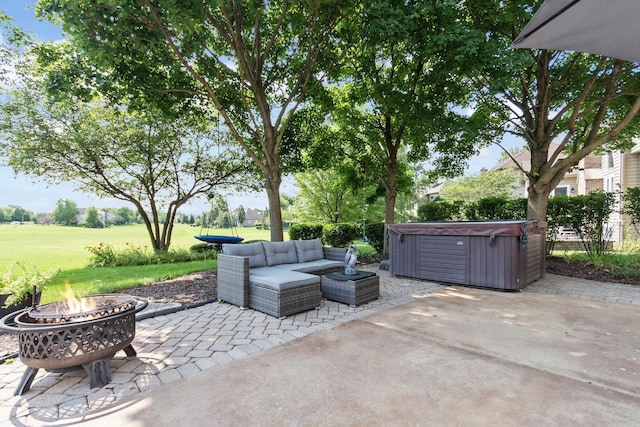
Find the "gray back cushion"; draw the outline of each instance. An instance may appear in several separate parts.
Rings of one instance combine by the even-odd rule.
[[[256,243],[240,244],[222,244],[222,254],[249,257],[249,268],[259,267],[263,267],[267,266],[264,248],[261,242]]]
[[[286,242],[262,242],[266,258],[266,262],[267,266],[271,266],[281,264],[294,263],[298,262],[295,245],[293,241],[288,241]]]
[[[296,249],[299,262],[306,262],[318,260],[324,258],[324,254],[321,241],[319,238],[311,240],[295,240],[294,242]]]

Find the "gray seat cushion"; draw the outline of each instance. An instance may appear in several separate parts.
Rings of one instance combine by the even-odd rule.
[[[321,279],[320,276],[279,268],[267,267],[250,269],[249,280],[250,284],[264,287],[280,291],[306,285],[315,284],[319,284]]]
[[[256,243],[238,244],[222,244],[222,254],[249,257],[249,268],[263,267],[267,265],[264,248],[261,242]]]
[[[282,269],[306,273],[312,273],[330,268],[344,268],[344,262],[324,259],[319,259],[313,261],[296,263],[292,264],[282,264],[274,266],[273,268]]]
[[[298,262],[294,241],[287,241],[285,242],[262,242],[266,259],[266,265],[271,266],[288,263],[294,263]]]
[[[305,262],[319,260],[324,258],[324,254],[321,239],[317,238],[312,240],[293,240],[297,254],[298,262]]]

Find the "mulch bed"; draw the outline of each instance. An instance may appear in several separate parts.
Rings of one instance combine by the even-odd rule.
[[[215,269],[212,269],[183,276],[168,280],[147,285],[138,286],[117,292],[128,294],[147,299],[150,303],[159,302],[157,303],[176,302],[185,306],[193,303],[211,300],[216,298],[217,294],[217,273]]]
[[[604,282],[622,283],[640,286],[640,277],[621,277],[616,275],[611,271],[607,269],[600,269],[590,264],[574,260],[568,261],[564,257],[546,256],[546,272],[552,274]]]

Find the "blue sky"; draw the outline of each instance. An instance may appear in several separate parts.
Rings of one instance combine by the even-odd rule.
[[[55,209],[56,201],[62,199],[68,199],[73,201],[80,207],[128,207],[134,209],[133,205],[114,199],[99,199],[90,195],[75,190],[73,184],[67,183],[47,186],[44,181],[38,182],[20,174],[16,176],[10,168],[0,167],[0,208],[15,204],[35,213],[44,212],[51,212]],[[29,8],[35,1],[5,0],[1,4],[0,9],[15,19],[13,23],[30,32],[39,40],[56,40],[62,38],[61,30],[53,24],[37,20]],[[268,206],[266,193],[258,194],[226,194],[229,207],[233,209],[241,205],[245,208],[263,209]],[[490,168],[494,166],[500,156],[500,150],[498,146],[493,145],[481,150],[479,155],[471,159],[467,174],[477,173],[482,167]],[[196,214],[207,210],[208,206],[204,200],[195,200],[180,210],[184,213],[192,213]],[[293,195],[297,191],[289,179],[280,191],[286,194]],[[514,146],[514,141],[507,146]]]

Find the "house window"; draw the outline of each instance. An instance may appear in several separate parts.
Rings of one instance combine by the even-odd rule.
[[[614,162],[613,155],[610,153],[606,155],[606,163],[607,169],[610,169],[614,167]]]
[[[553,192],[553,196],[565,196],[569,195],[570,189],[570,187],[568,186],[559,186],[555,188]]]

